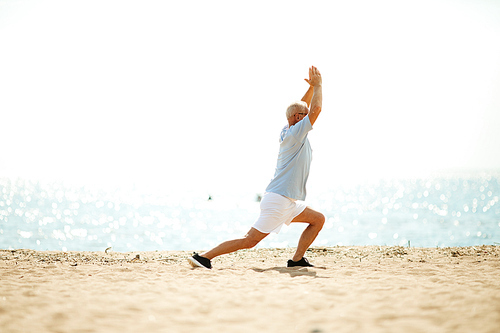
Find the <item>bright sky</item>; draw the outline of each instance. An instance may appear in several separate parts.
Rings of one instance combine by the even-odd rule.
[[[392,175],[410,175],[420,171],[447,168],[500,168],[500,1],[461,1],[228,1],[0,1],[0,175],[82,182],[140,183],[174,189],[180,186],[197,187],[208,192],[246,187],[251,191],[262,192],[274,173],[279,133],[285,122],[284,112],[289,103],[302,97],[307,88],[305,78],[311,65],[318,67],[323,77],[323,111],[309,137],[315,154],[309,184],[334,185],[341,180]]]

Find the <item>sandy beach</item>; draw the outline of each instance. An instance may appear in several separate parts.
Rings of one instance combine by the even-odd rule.
[[[191,253],[166,251],[121,253],[115,252],[49,252],[26,250],[0,250],[0,332],[315,332],[500,332],[500,246],[485,246],[450,248],[367,247],[334,247],[309,249],[307,256],[317,266],[313,268],[285,268],[294,249],[261,249],[247,250],[220,257],[213,261],[214,269],[192,269],[185,260]]]

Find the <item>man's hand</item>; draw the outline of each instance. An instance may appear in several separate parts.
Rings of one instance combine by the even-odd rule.
[[[309,118],[312,125],[315,123],[318,117],[321,112],[322,106],[322,79],[320,73],[316,67],[312,66],[309,70],[309,80],[305,79],[310,85],[313,89],[313,93],[310,108]]]
[[[316,67],[312,66],[309,70],[309,79],[303,79],[309,84],[309,88],[302,99],[302,101],[306,102],[308,107],[310,107],[315,85],[321,85],[321,75],[317,69]]]
[[[303,79],[312,87],[311,82],[311,69],[309,69],[309,79],[305,78],[307,79]]]
[[[312,66],[313,67],[309,68],[309,79],[305,79],[305,81],[314,87],[318,85],[322,85],[322,80],[321,75],[319,71],[316,67]]]

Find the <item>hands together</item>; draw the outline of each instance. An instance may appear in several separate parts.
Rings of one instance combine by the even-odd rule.
[[[319,71],[316,67],[312,66],[309,69],[309,79],[304,79],[308,84],[314,87],[315,86],[322,85],[322,80],[321,75]]]

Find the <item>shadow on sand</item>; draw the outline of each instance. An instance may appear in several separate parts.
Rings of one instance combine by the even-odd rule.
[[[303,276],[308,276],[316,278],[321,276],[317,276],[317,272],[313,270],[303,267],[294,267],[290,268],[286,267],[273,267],[271,268],[264,269],[258,268],[251,268],[256,272],[262,273],[270,271],[276,271],[282,274],[289,274],[291,278],[292,277]],[[315,267],[315,269],[327,269],[324,267]]]

